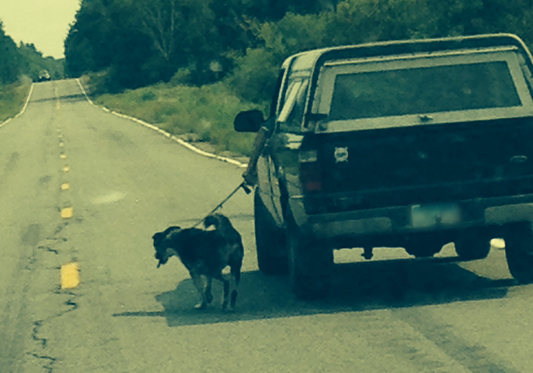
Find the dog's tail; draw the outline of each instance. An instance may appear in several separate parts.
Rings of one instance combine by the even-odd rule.
[[[213,226],[216,230],[220,229],[224,226],[231,225],[228,218],[221,214],[219,214],[215,213],[208,216],[203,221],[205,229],[207,229]]]

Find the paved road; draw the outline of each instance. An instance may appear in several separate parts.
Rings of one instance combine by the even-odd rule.
[[[328,299],[315,302],[296,301],[288,291],[286,277],[265,277],[258,273],[254,252],[252,205],[250,196],[240,193],[222,209],[242,234],[246,251],[238,310],[232,315],[214,307],[203,312],[192,309],[198,298],[186,272],[176,258],[157,270],[151,243],[152,234],[171,225],[192,225],[230,192],[240,181],[240,168],[197,155],[153,131],[92,106],[83,97],[75,80],[37,83],[25,114],[0,129],[0,136],[0,372],[144,372],[452,372],[533,372],[533,286],[516,286],[506,268],[503,250],[495,247],[487,260],[458,264],[452,259],[453,247],[447,246],[437,260],[412,260],[400,250],[377,249],[376,260],[365,263],[359,258],[361,250],[341,250],[336,256],[335,285]],[[81,282],[73,289],[61,289],[61,269],[70,264],[78,265]],[[70,279],[76,282],[75,269]]]

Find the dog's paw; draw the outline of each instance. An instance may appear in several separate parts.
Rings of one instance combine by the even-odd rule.
[[[203,302],[199,303],[195,306],[195,309],[199,310],[203,310],[207,308],[207,303]]]

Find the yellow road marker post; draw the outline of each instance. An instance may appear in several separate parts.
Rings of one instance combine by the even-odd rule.
[[[61,209],[61,214],[60,212],[61,218],[66,219],[72,218],[73,214],[73,207],[69,207]]]
[[[78,263],[67,263],[69,264],[62,265],[60,270],[61,284],[61,289],[69,289],[76,288],[81,283],[79,267]]]

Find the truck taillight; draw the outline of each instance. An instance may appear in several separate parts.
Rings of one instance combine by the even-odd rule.
[[[309,150],[307,151],[302,151],[299,153],[300,175],[300,179],[304,190],[308,192],[314,192],[322,190],[322,171],[319,163],[317,157],[317,150]]]

